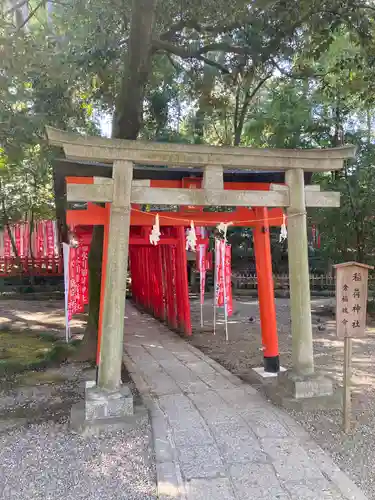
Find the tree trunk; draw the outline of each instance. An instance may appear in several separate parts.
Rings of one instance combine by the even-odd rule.
[[[96,225],[93,230],[93,234],[88,263],[89,267],[89,313],[84,337],[76,358],[79,361],[96,361],[96,356],[100,306],[101,277],[102,271],[103,237],[105,228],[101,225]]]
[[[253,68],[251,74],[249,73],[247,77],[247,82],[243,89],[243,92],[241,92],[241,83],[238,84],[236,95],[236,101],[234,117],[234,135],[233,146],[240,146],[246,116],[251,102],[254,97],[261,88],[270,77],[272,75],[268,74],[261,78],[255,86],[251,92],[250,88],[254,81],[255,68]],[[240,103],[241,93],[245,94],[244,95],[242,105]]]
[[[198,103],[198,109],[195,116],[194,129],[194,141],[196,144],[200,144],[204,143],[204,136],[205,120],[207,116],[212,110],[212,105],[210,101],[211,95],[214,87],[215,81],[215,72],[212,67],[206,64],[203,69],[203,77],[200,95]]]
[[[132,5],[132,14],[129,41],[129,46],[125,66],[125,72],[117,102],[113,128],[113,137],[136,140],[141,126],[145,88],[148,81],[151,68],[151,58],[152,40],[154,20],[157,0],[133,0]]]
[[[249,88],[246,88],[245,94],[243,102],[240,111],[239,108],[239,103],[240,95],[236,97],[236,102],[238,99],[238,104],[236,105],[237,113],[235,114],[234,133],[234,137],[233,146],[239,146],[241,142],[242,135],[245,121],[246,114],[248,110],[250,103],[251,97]],[[240,88],[238,89],[238,93],[240,94]]]
[[[133,0],[131,24],[128,51],[125,60],[124,74],[113,121],[112,137],[133,140],[137,139],[141,126],[143,109],[144,93],[151,69],[151,56],[153,27],[157,0]],[[104,230],[102,226],[95,226],[89,256],[89,315],[83,342],[78,356],[80,361],[94,361],[96,357],[96,351],[99,319],[103,241]]]
[[[334,135],[332,139],[332,147],[338,147],[344,144],[344,134],[342,122],[341,103],[339,95],[337,95],[335,108],[334,113]],[[340,177],[340,172],[335,170],[332,174],[333,181],[337,181]]]

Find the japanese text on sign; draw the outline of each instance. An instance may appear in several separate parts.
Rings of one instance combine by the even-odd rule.
[[[336,310],[337,332],[338,337],[342,338],[349,337],[359,337],[364,336],[366,327],[367,284],[368,280],[368,270],[365,266],[361,267],[356,264],[351,263],[336,266],[337,271],[336,290]]]

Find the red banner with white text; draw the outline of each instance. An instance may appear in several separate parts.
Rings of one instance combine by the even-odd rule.
[[[226,301],[227,313],[228,317],[232,315],[233,311],[232,285],[231,280],[231,245],[226,245],[225,252],[224,272],[225,286]]]
[[[46,233],[46,247],[47,257],[51,259],[53,259],[55,254],[55,245],[54,228],[54,224],[52,220],[48,220],[45,225]]]
[[[200,304],[203,305],[204,303],[205,292],[206,274],[206,253],[207,245],[205,244],[199,244],[198,250],[199,254],[199,262],[200,284]]]
[[[215,302],[218,307],[222,307],[226,305],[227,311],[227,315],[231,316],[233,312],[233,304],[231,278],[231,245],[225,245],[224,240],[216,240],[215,245]]]
[[[71,247],[69,257],[69,275],[68,310],[68,319],[71,320],[73,315],[80,311],[81,307],[81,296],[79,288],[80,272],[80,266],[77,266],[77,262],[79,258],[79,247]],[[83,307],[83,301],[82,304]]]
[[[35,221],[32,225],[27,221],[20,222],[0,230],[0,258],[6,258],[15,257],[15,252],[12,244],[12,240],[14,244],[18,256],[22,258],[33,257],[36,259],[42,259],[46,257],[51,260],[57,258],[61,255],[61,250],[59,247],[59,237],[57,233],[57,229],[56,222],[51,220],[45,220],[43,221]],[[9,232],[11,233],[12,239],[10,238]]]
[[[68,318],[71,319],[74,314],[83,312],[85,304],[88,304],[89,298],[89,284],[88,261],[89,252],[92,236],[92,232],[88,231],[82,231],[80,232],[77,230],[76,234],[78,245],[70,248],[69,259],[69,283],[68,306]]]
[[[5,229],[4,232],[3,239],[4,237],[4,242],[3,246],[4,250],[4,257],[7,258],[11,257],[12,253],[11,248],[11,241],[7,229]]]
[[[222,260],[222,241],[217,239],[215,241],[215,302],[216,306],[221,307],[224,305],[224,292],[223,283]]]

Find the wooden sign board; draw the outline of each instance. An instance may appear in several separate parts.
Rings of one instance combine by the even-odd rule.
[[[373,267],[353,262],[335,265],[337,275],[336,278],[336,330],[338,338],[356,338],[365,336],[366,324],[366,314],[368,291],[368,271]]]

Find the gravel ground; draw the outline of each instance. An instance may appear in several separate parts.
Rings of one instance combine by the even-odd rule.
[[[77,399],[76,380],[82,376],[71,367],[61,368],[63,377],[69,379],[61,386],[39,383],[0,391],[0,499],[47,499],[70,498],[101,499],[112,498],[141,499],[156,498],[155,493],[153,460],[148,451],[150,427],[125,435],[117,435],[118,443],[113,438],[85,439],[70,433],[64,423],[69,405]],[[290,411],[291,415],[305,427],[316,441],[330,454],[340,468],[346,472],[366,493],[370,500],[375,500],[375,377],[375,329],[370,329],[368,338],[353,342],[353,430],[347,437],[341,431],[341,411],[298,412]],[[212,336],[212,301],[207,300],[204,310],[206,330],[199,330],[200,307],[197,301],[192,300],[192,318],[196,328],[191,342],[235,374],[246,377],[251,367],[262,365],[262,356],[259,317],[257,303],[255,299],[239,298],[234,301],[234,314],[229,323],[229,343],[225,343],[222,314],[219,318],[217,336]],[[0,303],[0,329],[11,325],[16,328],[36,329],[64,333],[64,310],[62,301],[2,301]],[[335,338],[335,322],[324,313],[328,300],[313,300],[314,345],[316,366],[318,370],[342,383],[343,343]],[[288,368],[291,364],[291,345],[289,303],[288,299],[276,299],[281,363]],[[13,422],[24,421],[25,413],[35,419],[41,409],[49,421],[40,425],[16,428],[6,436],[2,431],[4,421],[1,412],[14,413]],[[84,317],[76,319],[75,327],[78,334],[83,329]],[[108,485],[106,497],[100,490]],[[128,453],[129,449],[134,450],[133,457]],[[34,485],[36,491],[28,491]],[[35,485],[39,485],[38,493]]]
[[[353,392],[352,396],[353,414],[352,432],[346,436],[341,429],[342,418],[341,411],[318,411],[304,412],[288,411],[332,457],[339,467],[348,474],[351,478],[367,495],[370,500],[375,500],[375,328],[369,328],[369,336],[365,339],[353,341]],[[229,323],[229,343],[224,342],[223,316],[219,314],[219,324],[215,337],[212,331],[212,322],[213,310],[212,301],[208,300],[204,308],[205,327],[202,332],[199,327],[200,321],[200,307],[198,301],[192,301],[192,317],[195,328],[191,342],[197,347],[234,373],[245,378],[251,367],[262,366],[261,338],[257,300],[238,297],[234,302],[234,314]],[[335,338],[335,323],[331,316],[326,314],[327,307],[333,303],[328,299],[317,299],[312,301],[314,346],[316,369],[334,379],[338,384],[342,384],[343,354],[343,342]],[[281,364],[286,367],[291,367],[291,345],[289,299],[276,299]]]
[[[70,431],[67,424],[71,406],[82,398],[83,388],[82,380],[92,378],[92,370],[85,366],[71,364],[40,372],[31,372],[17,376],[12,380],[0,385],[0,500],[16,499],[21,500],[80,500],[105,500],[109,499],[140,500],[156,499],[156,475],[151,440],[151,427],[148,421],[130,432],[120,432],[94,437],[83,437]],[[124,378],[129,385],[133,389],[131,381]],[[138,402],[138,394],[134,398]]]
[[[35,500],[111,500],[115,499],[132,500],[149,500],[156,499],[155,474],[150,457],[150,429],[148,424],[128,433],[116,433],[96,438],[83,438],[68,431],[66,424],[47,423],[17,429],[7,434],[0,435],[0,499]]]

